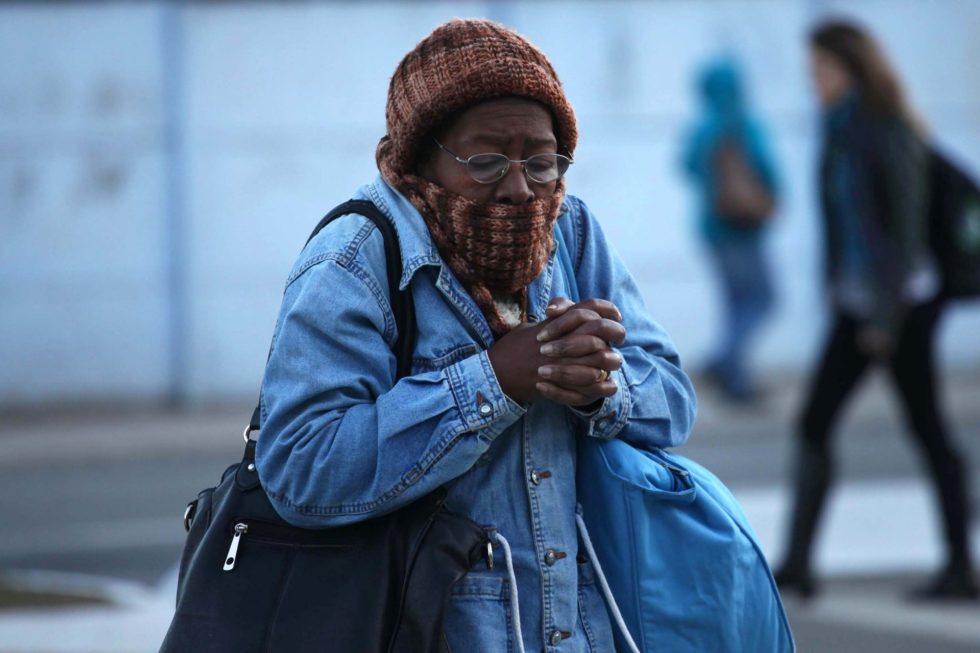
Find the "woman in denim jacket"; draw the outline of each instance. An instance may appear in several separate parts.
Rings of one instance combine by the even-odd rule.
[[[289,276],[263,386],[262,424],[256,459],[262,482],[282,517],[297,525],[316,528],[348,524],[389,512],[445,486],[448,506],[485,526],[512,567],[476,568],[455,585],[445,624],[447,643],[455,651],[613,651],[611,625],[576,526],[576,438],[621,438],[640,446],[674,446],[685,442],[694,419],[695,397],[667,335],[647,314],[635,283],[606,241],[595,218],[581,201],[564,193],[563,175],[570,163],[577,137],[574,115],[548,59],[522,36],[486,20],[456,20],[439,27],[405,57],[392,77],[387,108],[387,133],[378,146],[379,177],[357,191],[354,198],[370,200],[391,219],[399,237],[403,266],[400,286],[412,292],[419,330],[411,375],[396,381],[393,345],[398,335],[390,307],[382,236],[369,220],[354,214],[334,221],[307,245]],[[557,242],[568,248],[573,277],[558,263]]]

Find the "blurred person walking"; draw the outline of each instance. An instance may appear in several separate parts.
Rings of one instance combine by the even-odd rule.
[[[942,570],[910,596],[922,599],[956,598],[975,599],[978,595],[970,555],[966,469],[951,440],[935,394],[934,335],[946,301],[928,241],[929,150],[905,104],[900,84],[874,39],[858,27],[842,22],[827,22],[810,34],[810,60],[816,94],[823,109],[823,151],[819,174],[824,228],[827,284],[834,317],[800,420],[795,504],[786,558],[775,576],[781,588],[809,596],[817,590],[812,575],[812,543],[833,477],[834,465],[831,437],[838,413],[868,368],[875,363],[886,365],[901,399],[906,419],[924,457],[941,506],[947,558]]]
[[[699,228],[716,273],[724,301],[724,319],[716,350],[703,372],[706,378],[717,383],[727,398],[737,402],[750,402],[758,395],[748,368],[748,351],[754,336],[773,306],[773,286],[764,248],[764,239],[774,208],[777,189],[775,171],[762,131],[747,109],[739,73],[733,61],[726,57],[709,64],[700,75],[699,88],[704,104],[704,113],[688,138],[684,155],[684,167],[695,186],[699,200]]]

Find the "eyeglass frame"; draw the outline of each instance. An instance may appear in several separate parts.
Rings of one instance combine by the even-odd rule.
[[[487,185],[497,183],[506,176],[510,169],[510,165],[514,163],[520,164],[523,172],[528,181],[537,184],[544,184],[556,182],[562,178],[567,172],[569,167],[574,163],[574,159],[559,153],[541,153],[532,155],[526,159],[520,160],[514,160],[501,153],[488,152],[484,153],[478,153],[464,159],[450,150],[435,138],[433,140],[439,148],[443,150],[451,156],[459,163],[465,165],[470,178],[477,183]],[[565,159],[568,163],[564,171],[555,179],[548,181],[540,181],[535,179],[528,173],[527,166],[528,161],[538,156],[551,156]],[[474,157],[491,155],[502,158],[508,162],[498,177],[488,181],[482,181],[473,176],[469,169],[470,162]]]

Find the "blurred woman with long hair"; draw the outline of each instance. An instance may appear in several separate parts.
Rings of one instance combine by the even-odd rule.
[[[821,25],[810,34],[810,58],[815,90],[823,111],[823,147],[819,175],[828,293],[834,317],[799,423],[799,444],[795,504],[787,554],[775,577],[781,587],[808,597],[816,591],[811,564],[812,543],[833,477],[832,431],[841,408],[872,363],[886,365],[902,402],[906,419],[924,457],[941,506],[947,557],[944,567],[925,585],[912,593],[915,598],[978,598],[970,557],[966,468],[950,439],[937,402],[934,360],[934,336],[944,303],[939,277],[928,247],[928,151],[922,131],[905,104],[900,83],[874,39],[861,28],[835,20]]]

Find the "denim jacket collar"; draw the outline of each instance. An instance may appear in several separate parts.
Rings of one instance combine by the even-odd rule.
[[[424,266],[439,267],[437,287],[446,295],[469,317],[471,322],[487,345],[494,342],[488,324],[479,309],[441,257],[420,212],[379,174],[374,181],[361,187],[355,194],[355,198],[371,200],[383,212],[391,217],[399,239],[403,265],[402,273],[399,284],[400,289],[407,288],[415,274]],[[551,298],[551,291],[555,262],[554,250],[543,270],[529,286],[528,320],[532,322],[544,320],[544,310]],[[562,204],[559,219],[567,213],[567,201]]]
[[[379,173],[374,181],[361,187],[355,194],[355,198],[370,200],[384,213],[391,217],[399,240],[403,269],[398,288],[403,290],[408,286],[412,278],[419,269],[425,266],[446,267],[442,260],[420,213],[406,198],[388,184]],[[444,271],[440,270],[440,279]]]

